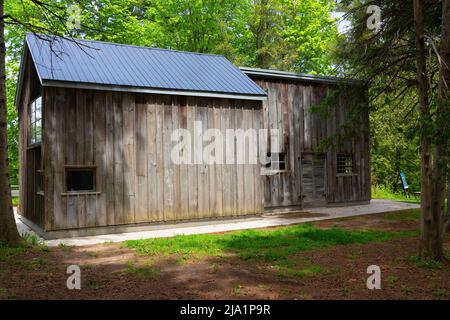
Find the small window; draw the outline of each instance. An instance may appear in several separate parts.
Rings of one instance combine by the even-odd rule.
[[[268,153],[269,162],[266,163],[266,168],[273,171],[285,171],[287,167],[286,164],[286,153],[282,152],[284,153]]]
[[[42,99],[43,98],[39,97],[30,104],[29,113],[29,124],[30,122],[29,131],[29,141],[30,145],[38,144],[41,143],[42,137]]]
[[[67,192],[95,192],[95,168],[66,168],[66,172]]]
[[[353,155],[349,154],[338,154],[337,157],[337,173],[340,174],[350,174],[354,172]]]

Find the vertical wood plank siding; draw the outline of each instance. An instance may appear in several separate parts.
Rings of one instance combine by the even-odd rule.
[[[40,146],[29,147],[29,141],[27,129],[29,121],[29,104],[41,94],[42,89],[39,82],[35,68],[27,53],[24,68],[24,77],[21,97],[18,105],[19,123],[19,189],[20,199],[19,210],[20,214],[35,223],[40,227],[44,227],[45,220],[44,213],[44,198],[42,194],[38,194],[39,184],[43,187],[45,178],[42,172],[43,167],[42,162],[43,148]]]
[[[226,129],[260,128],[261,103],[249,101],[151,95],[57,88],[45,88],[46,129],[44,133],[45,139],[46,197],[47,230],[55,230],[148,222],[167,221],[257,214],[263,212],[263,190],[261,186],[260,165],[174,164],[171,159],[171,149],[177,143],[170,140],[174,129],[182,128],[190,130],[192,142],[200,146],[207,145],[194,130],[194,121],[199,121],[204,129],[217,128],[225,138]],[[96,166],[96,194],[65,195],[65,168],[67,166]]]
[[[324,100],[331,85],[315,84],[299,81],[285,81],[254,76],[253,80],[268,92],[268,100],[263,102],[262,119],[265,128],[280,130],[281,151],[287,153],[288,171],[262,177],[264,181],[264,202],[266,208],[272,208],[288,206],[302,206],[302,153],[323,152],[326,156],[326,200],[328,204],[337,203],[362,202],[370,200],[370,161],[369,138],[369,120],[367,112],[361,112],[354,124],[355,135],[344,139],[333,138],[333,144],[323,150],[318,149],[320,145],[327,137],[335,137],[351,111],[351,103],[346,95],[345,89],[340,91],[336,102],[329,110],[328,116],[322,117],[318,112],[312,112],[311,108]],[[337,175],[336,157],[337,153],[350,153],[354,155],[354,175]],[[269,135],[266,142],[270,145]],[[361,95],[362,102],[366,98]]]
[[[262,103],[240,100],[143,94],[105,91],[41,87],[35,70],[28,56],[24,68],[25,76],[19,104],[20,213],[48,231],[67,229],[236,216],[262,213],[267,208],[308,205],[305,203],[338,204],[370,201],[370,182],[369,118],[367,112],[360,113],[352,123],[354,135],[339,137],[335,136],[352,112],[354,100],[350,99],[348,93],[356,88],[341,89],[326,117],[312,111],[312,107],[322,102],[333,85],[300,81],[287,81],[254,76],[253,80],[268,92],[268,99]],[[211,142],[203,140],[195,125],[197,120],[202,130],[216,129],[226,138],[228,129],[279,129],[278,141],[281,152],[286,152],[287,170],[273,175],[261,176],[261,164],[199,164],[203,154],[194,153],[194,148],[203,148]],[[89,194],[66,195],[65,166],[95,166],[97,192]],[[43,94],[43,134],[41,146],[29,147],[27,134],[28,118],[28,103]],[[171,140],[173,130],[180,128],[190,131],[192,150],[182,149],[182,154],[190,153],[194,163],[177,165],[171,162],[171,150],[176,143]],[[350,174],[337,174],[337,153],[353,154],[354,172]],[[303,185],[319,194],[325,193],[325,199],[307,201]],[[237,155],[241,152],[235,149],[233,144],[225,143],[221,152]],[[275,138],[267,133],[264,143],[273,148]],[[333,137],[332,144],[323,149],[319,148],[324,139]],[[261,145],[253,145],[254,151],[262,157]],[[310,179],[320,182],[320,186],[308,185]],[[38,194],[39,184],[43,185],[45,195]],[[311,159],[324,159],[325,164],[320,163]],[[366,102],[366,97],[361,95],[360,102]],[[302,161],[313,166],[306,168]],[[43,172],[41,183],[38,172]],[[250,156],[248,148],[244,157]]]

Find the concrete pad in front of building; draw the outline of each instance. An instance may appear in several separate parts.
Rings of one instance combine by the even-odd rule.
[[[254,229],[289,225],[324,220],[399,211],[411,209],[420,208],[420,205],[416,204],[396,201],[375,199],[370,204],[344,207],[334,207],[318,208],[303,210],[299,210],[287,213],[282,211],[249,218],[245,218],[221,220],[215,220],[191,222],[182,222],[174,224],[164,224],[152,226],[150,230],[102,235],[68,238],[64,238],[53,240],[40,239],[49,246],[57,246],[61,244],[72,246],[90,245],[111,242],[122,242],[128,240],[134,240],[150,238],[173,237],[173,236],[224,232],[249,229]],[[32,226],[27,225],[19,215],[16,215],[16,220],[20,234],[24,233],[33,234],[39,237],[39,235],[32,230]]]

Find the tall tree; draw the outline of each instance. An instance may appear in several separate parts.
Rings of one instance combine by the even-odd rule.
[[[334,7],[334,0],[301,0],[297,1],[287,0],[253,0],[247,14],[247,31],[240,40],[245,41],[241,46],[247,53],[247,65],[263,68],[275,68],[284,70],[311,73],[328,74],[332,72],[331,49],[336,42],[338,37],[335,21],[330,17]]]
[[[441,159],[436,161],[435,167],[439,167],[435,174],[437,179],[435,188],[444,194],[438,198],[441,202],[445,199],[445,178],[447,178],[447,214],[444,219],[443,233],[450,229],[450,144],[448,140],[450,140],[450,0],[442,0],[442,18],[441,45],[438,60],[440,72],[438,92],[438,106],[437,113],[441,114],[440,121],[438,124],[438,136],[440,138],[436,147],[435,155],[435,159]],[[435,207],[439,208],[445,204],[436,202]],[[447,170],[447,175],[444,174]]]
[[[362,1],[342,0],[342,4],[353,27],[339,46],[338,54],[342,62],[341,68],[350,75],[364,79],[370,87],[371,101],[381,100],[389,103],[386,108],[395,108],[407,106],[412,97],[416,97],[419,113],[418,121],[416,127],[421,143],[421,242],[419,255],[423,258],[442,259],[444,200],[445,181],[448,159],[444,152],[448,152],[450,137],[448,126],[448,104],[442,103],[439,97],[443,60],[438,48],[445,51],[443,34],[448,26],[442,19],[449,16],[445,0],[441,4],[431,0],[402,1],[398,0],[375,0],[368,3]],[[369,22],[368,5],[376,5],[381,14],[378,28],[371,28]],[[380,97],[389,97],[389,99],[380,99]]]
[[[6,52],[5,39],[4,35],[5,31],[4,14],[4,1],[0,0],[0,241],[12,245],[17,245],[20,243],[20,239],[15,222],[12,204],[8,162],[8,149],[7,126],[7,110],[6,77],[6,58],[5,60]]]
[[[442,260],[443,254],[441,239],[441,228],[440,221],[441,217],[436,210],[435,205],[436,201],[433,201],[433,195],[439,200],[438,190],[434,190],[432,179],[433,175],[431,150],[432,146],[431,138],[425,127],[432,121],[430,112],[429,99],[429,84],[428,73],[426,63],[425,35],[424,16],[424,7],[423,0],[414,0],[413,8],[414,14],[415,37],[418,93],[419,108],[423,125],[421,136],[421,159],[422,163],[421,178],[421,209],[422,213],[421,226],[421,230],[420,253],[421,257],[433,257],[437,260]]]
[[[5,0],[0,0],[0,242],[13,246],[18,245],[21,241],[14,218],[12,202],[8,161],[7,103],[6,78],[6,57],[5,34],[5,25],[13,26],[22,30],[22,34],[26,31],[45,33],[49,35],[60,36],[69,36],[69,40],[76,42],[70,35],[72,32],[68,27],[67,22],[69,17],[67,8],[70,3],[56,0],[47,1],[35,0],[26,0],[18,2],[14,2],[8,1],[8,11],[5,11]],[[82,4],[81,0],[77,2]]]

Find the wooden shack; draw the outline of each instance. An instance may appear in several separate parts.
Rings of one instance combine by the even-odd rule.
[[[336,80],[253,69],[238,69],[222,56],[182,52],[83,40],[73,40],[40,35],[26,34],[16,97],[20,128],[20,213],[26,222],[31,224],[48,238],[125,231],[160,223],[237,217],[261,214],[266,210],[368,202],[370,197],[368,122],[367,113],[362,113],[355,127],[358,134],[341,144],[331,144],[326,151],[316,151],[321,141],[337,132],[350,109],[343,95],[329,117],[323,118],[309,111],[310,107],[324,99],[330,86],[336,86]],[[197,132],[198,123],[202,129],[215,129],[225,137],[227,130],[280,129],[280,150],[268,150],[269,160],[262,163],[174,163],[171,155],[174,146],[173,131],[183,129],[193,134],[189,137],[193,145],[208,145]],[[194,151],[189,148],[180,150],[195,158]],[[360,90],[357,85],[350,84],[347,90]],[[266,144],[273,145],[268,134]],[[249,148],[262,147],[258,144]]]
[[[263,127],[268,128],[276,128],[280,130],[279,141],[281,155],[285,165],[277,173],[265,175],[263,179],[264,187],[264,201],[266,210],[275,209],[282,207],[300,207],[337,206],[361,204],[367,204],[371,197],[369,127],[368,104],[366,98],[366,89],[360,82],[336,78],[292,73],[288,72],[247,68],[240,68],[268,93],[268,99],[263,102]]]

